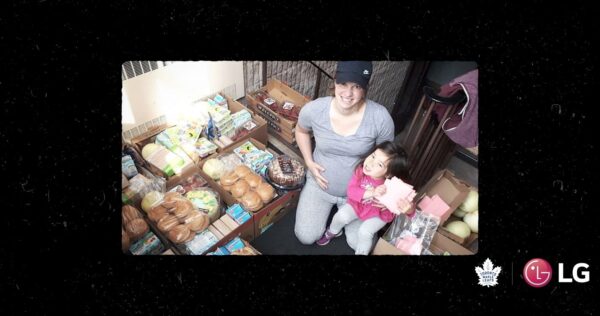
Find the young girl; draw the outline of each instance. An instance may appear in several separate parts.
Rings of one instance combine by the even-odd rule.
[[[334,216],[330,226],[316,243],[321,246],[328,244],[330,240],[341,235],[345,226],[357,219],[362,221],[358,234],[358,241],[355,254],[360,255],[368,255],[372,246],[374,234],[394,219],[395,215],[382,205],[375,198],[385,194],[386,188],[384,184],[386,178],[397,177],[401,179],[406,179],[407,173],[407,155],[403,149],[391,142],[387,141],[375,147],[374,151],[360,161],[357,166],[347,188],[347,203],[340,208]],[[401,198],[398,202],[398,208],[404,213],[414,214],[413,204]]]

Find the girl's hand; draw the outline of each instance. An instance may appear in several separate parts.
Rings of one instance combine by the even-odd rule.
[[[376,197],[380,197],[384,195],[386,191],[386,187],[385,184],[381,184],[383,185],[380,185],[375,188],[374,195]]]
[[[412,202],[408,201],[405,199],[402,198],[398,200],[396,205],[400,213],[410,214],[411,213],[414,211]]]
[[[307,167],[315,179],[318,185],[324,190],[328,189],[327,188],[328,181],[321,175],[321,171],[322,172],[326,170],[321,166],[313,161],[309,162],[306,162]]]
[[[382,209],[382,211],[387,209],[385,205],[382,204],[382,203],[375,199],[374,201],[373,199],[372,205],[374,206]]]

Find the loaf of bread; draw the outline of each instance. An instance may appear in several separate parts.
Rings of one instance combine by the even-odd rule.
[[[130,222],[125,226],[125,230],[129,236],[132,241],[136,241],[142,237],[149,231],[149,227],[144,219],[138,218],[139,219],[135,219]]]

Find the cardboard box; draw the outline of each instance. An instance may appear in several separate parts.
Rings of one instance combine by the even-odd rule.
[[[449,232],[442,227],[444,222],[448,221],[461,220],[451,215],[466,198],[470,190],[477,190],[465,182],[455,177],[453,173],[447,169],[437,171],[434,175],[419,191],[417,202],[425,195],[431,197],[437,194],[450,208],[449,212],[442,219],[436,233],[433,238],[429,248],[430,251],[435,254],[441,254],[448,253],[454,255],[470,255],[475,252],[463,246],[477,240],[478,235],[474,233],[468,238],[464,239]],[[398,249],[393,245],[380,237],[372,252],[373,255],[405,255],[405,253]]]
[[[475,253],[470,250],[462,246],[448,238],[438,233],[436,233],[433,238],[431,243],[429,249],[433,254],[438,255],[442,255],[447,252],[451,255],[472,255]],[[381,238],[379,238],[377,243],[372,251],[371,255],[407,255],[407,254],[398,249],[393,245]]]
[[[166,190],[168,191],[180,184],[184,183],[188,177],[189,177],[195,174],[199,174],[207,183],[206,187],[210,187],[210,183],[206,180],[207,175],[202,172],[201,171],[199,167],[195,165],[192,165],[181,173],[182,174],[177,175],[177,174],[169,178],[166,183]]]
[[[257,125],[248,134],[237,140],[232,144],[218,149],[217,153],[227,150],[237,142],[251,138],[253,138],[264,144],[268,144],[268,134],[267,121],[263,118],[255,113],[253,110],[246,107],[242,104],[221,92],[217,92],[227,100],[229,110],[232,114],[240,111],[244,109],[248,111],[251,115],[252,121]],[[154,142],[156,138],[156,136],[168,128],[175,126],[174,124],[165,124],[154,127],[146,132],[130,140],[136,150],[141,154],[142,149],[146,144]],[[159,168],[153,168],[152,172],[157,175],[165,177]],[[194,161],[194,163],[198,164],[203,160],[207,159],[208,157]],[[188,159],[193,160],[189,156],[188,154]]]
[[[267,206],[255,213],[253,217],[254,222],[255,238],[259,236],[267,230],[272,225],[277,222],[287,214],[292,209],[296,208],[301,190],[296,190],[294,191],[289,191],[282,196],[277,198]]]
[[[472,233],[468,238],[462,238],[453,234],[443,227],[452,221],[461,220],[461,219],[451,215],[465,200],[471,190],[477,191],[477,188],[471,186],[466,182],[455,177],[451,170],[446,169],[438,170],[430,180],[423,187],[420,191],[420,199],[425,194],[431,197],[436,194],[438,194],[442,200],[450,206],[450,210],[441,220],[437,232],[456,242],[466,247],[478,238],[478,234]]]
[[[236,148],[249,141],[259,149],[265,151],[266,151],[266,145],[263,144],[255,139],[251,138],[249,139],[243,139],[233,144],[226,149],[218,153],[212,155],[205,159],[200,162],[198,166],[200,170],[201,174],[209,183],[211,187],[216,189],[221,197],[221,199],[225,201],[228,206],[230,206],[239,202],[233,197],[229,191],[223,189],[223,188],[220,184],[205,173],[201,170],[206,160],[212,158],[216,158],[226,153],[231,153]]]
[[[276,133],[286,140],[293,140],[288,143],[292,144],[295,140],[293,138],[296,121],[287,119],[260,102],[256,97],[256,91],[246,94],[246,98],[251,108],[259,115],[269,122],[269,130]],[[266,85],[258,90],[266,92],[279,103],[291,102],[295,106],[300,108],[310,101],[311,99],[299,93],[277,79],[269,79]]]
[[[239,225],[238,223],[227,214],[224,214],[224,215],[220,217],[220,219],[223,223],[229,227],[231,231],[235,230]]]
[[[207,229],[209,230],[220,240],[224,238],[224,236],[216,227],[211,224]]]
[[[213,226],[224,236],[230,235],[229,234],[233,231],[219,218],[211,224]]]
[[[471,186],[465,182],[456,178],[452,172],[447,169],[443,169],[436,172],[432,178],[419,190],[418,198],[417,201],[420,201],[425,195],[432,197],[437,194],[450,208],[444,217],[440,219],[440,227],[448,219],[451,214],[466,198],[471,188]]]
[[[139,153],[140,157],[142,157],[141,153],[144,146],[155,141],[156,136],[168,128],[176,126],[172,124],[162,124],[164,125],[157,126],[138,136],[131,139],[130,141],[134,149]],[[178,154],[184,161],[185,163],[179,172],[176,172],[173,176],[184,173],[187,170],[192,167],[194,163],[192,159],[181,149]],[[145,158],[143,158],[146,162],[150,170],[154,175],[162,177],[166,179],[171,178],[158,166],[157,166]],[[162,158],[157,160],[162,164],[163,164]],[[171,150],[166,149],[167,153],[171,153]]]
[[[295,137],[295,128],[291,130],[283,129],[276,123],[267,120],[267,124],[269,132],[273,135],[279,136],[279,138],[280,138],[291,145],[295,145],[296,144]]]
[[[168,128],[176,125],[170,124],[163,124],[158,126],[153,127],[147,131],[131,139],[130,141],[133,146],[141,156],[142,148],[149,143],[153,143],[157,135],[159,134]]]
[[[209,249],[207,249],[205,253],[214,251],[219,247],[223,246],[236,237],[238,237],[247,240],[252,240],[255,234],[254,227],[254,221],[251,219],[238,226],[238,227],[226,234],[221,238],[219,240],[216,244],[212,245]],[[222,225],[229,228],[220,220],[214,222],[213,225],[218,222],[221,223],[216,225]]]
[[[218,93],[223,96],[224,96],[227,101],[229,109],[232,114],[244,109],[248,111],[252,116],[252,120],[257,126],[253,129],[245,136],[235,141],[234,143],[242,140],[251,138],[255,139],[264,144],[268,144],[268,134],[267,121],[252,110],[246,107],[242,104],[221,92]],[[234,144],[227,146],[222,150],[224,150],[229,148]]]
[[[454,241],[466,247],[467,247],[473,242],[478,239],[478,234],[473,232],[467,238],[463,238],[454,234],[449,231],[443,226],[439,226],[437,231],[441,234]],[[446,221],[445,226],[449,223],[454,221],[458,221],[463,220],[459,218],[454,216],[450,216],[450,218]]]

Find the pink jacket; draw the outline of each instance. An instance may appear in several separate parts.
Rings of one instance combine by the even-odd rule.
[[[362,170],[362,166],[359,166],[355,171],[347,187],[347,203],[351,205],[359,218],[364,221],[365,220],[374,217],[378,217],[387,223],[391,222],[394,218],[395,215],[388,210],[377,207],[372,204],[372,200],[364,200],[362,199],[366,190],[371,187],[374,188],[384,183],[385,179],[376,180],[364,174]]]

